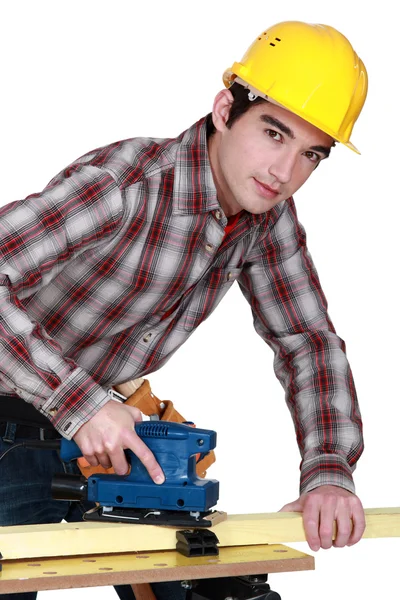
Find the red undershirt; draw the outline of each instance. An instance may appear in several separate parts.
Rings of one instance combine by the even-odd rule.
[[[242,210],[240,212],[234,215],[227,218],[227,224],[225,228],[225,229],[224,240],[228,234],[229,235],[236,225],[240,218],[242,214]]]

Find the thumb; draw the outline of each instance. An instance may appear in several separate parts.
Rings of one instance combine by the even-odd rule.
[[[278,512],[302,512],[303,508],[303,503],[300,498],[292,502],[287,504],[282,507]]]

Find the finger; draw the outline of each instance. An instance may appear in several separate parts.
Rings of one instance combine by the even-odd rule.
[[[345,507],[340,510],[336,516],[336,521],[337,529],[335,539],[333,543],[333,547],[342,547],[346,546],[349,540],[350,536],[352,532],[352,521],[350,515],[349,508]]]
[[[319,534],[321,546],[324,549],[328,549],[332,547],[333,541],[333,537],[335,521],[336,520],[335,513],[336,501],[335,499],[329,500],[325,498],[321,508],[319,530]]]
[[[105,453],[100,453],[102,454],[97,454],[97,459],[100,464],[104,469],[108,469],[111,468],[112,464],[110,457]]]
[[[95,467],[99,466],[99,462],[95,454],[83,454],[84,458],[86,459],[90,466]]]
[[[136,455],[145,467],[153,481],[157,484],[162,484],[165,480],[164,474],[160,466],[157,462],[154,455],[151,451],[135,432],[130,432],[131,434],[129,438],[128,448]]]
[[[112,465],[111,459],[109,455],[107,444],[100,443],[99,441],[93,446],[93,453],[99,464],[105,469],[109,469]]]
[[[312,551],[317,551],[321,548],[321,543],[319,535],[320,517],[320,507],[318,502],[309,499],[304,505],[303,516],[303,523],[305,531],[307,541]]]
[[[353,528],[347,544],[349,546],[353,545],[359,541],[360,541],[365,530],[366,525],[365,514],[363,509],[361,503],[354,509],[352,518],[353,524]]]
[[[130,412],[134,422],[142,422],[143,420],[143,414],[139,409],[135,407],[131,407],[127,405],[126,407],[130,409]]]
[[[111,465],[117,475],[126,475],[129,470],[129,465],[126,458],[123,448],[120,446],[116,447],[113,447],[113,449],[107,449],[108,453],[109,460],[111,461]]]
[[[301,502],[297,501],[294,501],[283,506],[278,512],[302,512],[302,506]]]

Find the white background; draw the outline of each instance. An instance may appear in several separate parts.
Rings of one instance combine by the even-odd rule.
[[[325,23],[335,26],[349,38],[369,70],[370,90],[365,108],[356,126],[352,138],[362,157],[339,145],[296,196],[299,215],[308,232],[308,243],[329,301],[330,313],[339,335],[345,339],[364,419],[366,448],[355,475],[357,491],[365,507],[399,506],[398,447],[399,406],[398,239],[398,152],[399,122],[395,107],[398,103],[398,34],[394,3],[382,0],[369,9],[364,1],[334,2],[282,0],[278,2],[222,0],[181,1],[75,0],[52,2],[13,1],[0,4],[1,84],[1,205],[41,190],[58,171],[85,152],[120,139],[136,136],[174,137],[211,109],[214,96],[221,88],[222,71],[239,59],[255,37],[268,26],[286,19]],[[300,459],[283,391],[272,372],[272,352],[253,331],[250,309],[235,286],[214,313],[160,372],[150,378],[155,394],[165,399],[173,399],[181,412],[200,426],[218,431],[217,463],[208,473],[222,482],[219,508],[232,513],[271,512],[297,497]],[[400,539],[364,540],[352,548],[316,552],[316,572],[274,574],[269,580],[284,600],[324,600],[359,598],[400,599],[397,574]],[[117,598],[112,587],[73,591],[75,598]],[[40,598],[68,598],[70,591],[40,593]],[[308,552],[306,543],[292,545]]]

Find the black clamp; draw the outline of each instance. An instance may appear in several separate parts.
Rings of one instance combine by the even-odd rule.
[[[212,531],[205,529],[186,529],[184,530],[180,530],[176,532],[177,543],[176,546],[176,550],[187,557],[208,556],[216,556],[220,553],[217,545],[219,541],[216,535]]]
[[[229,599],[246,600],[281,600],[281,596],[276,592],[271,589],[267,582],[268,575],[253,575],[237,577],[226,577],[188,581],[181,582],[181,586],[186,590],[186,600],[225,600]]]

